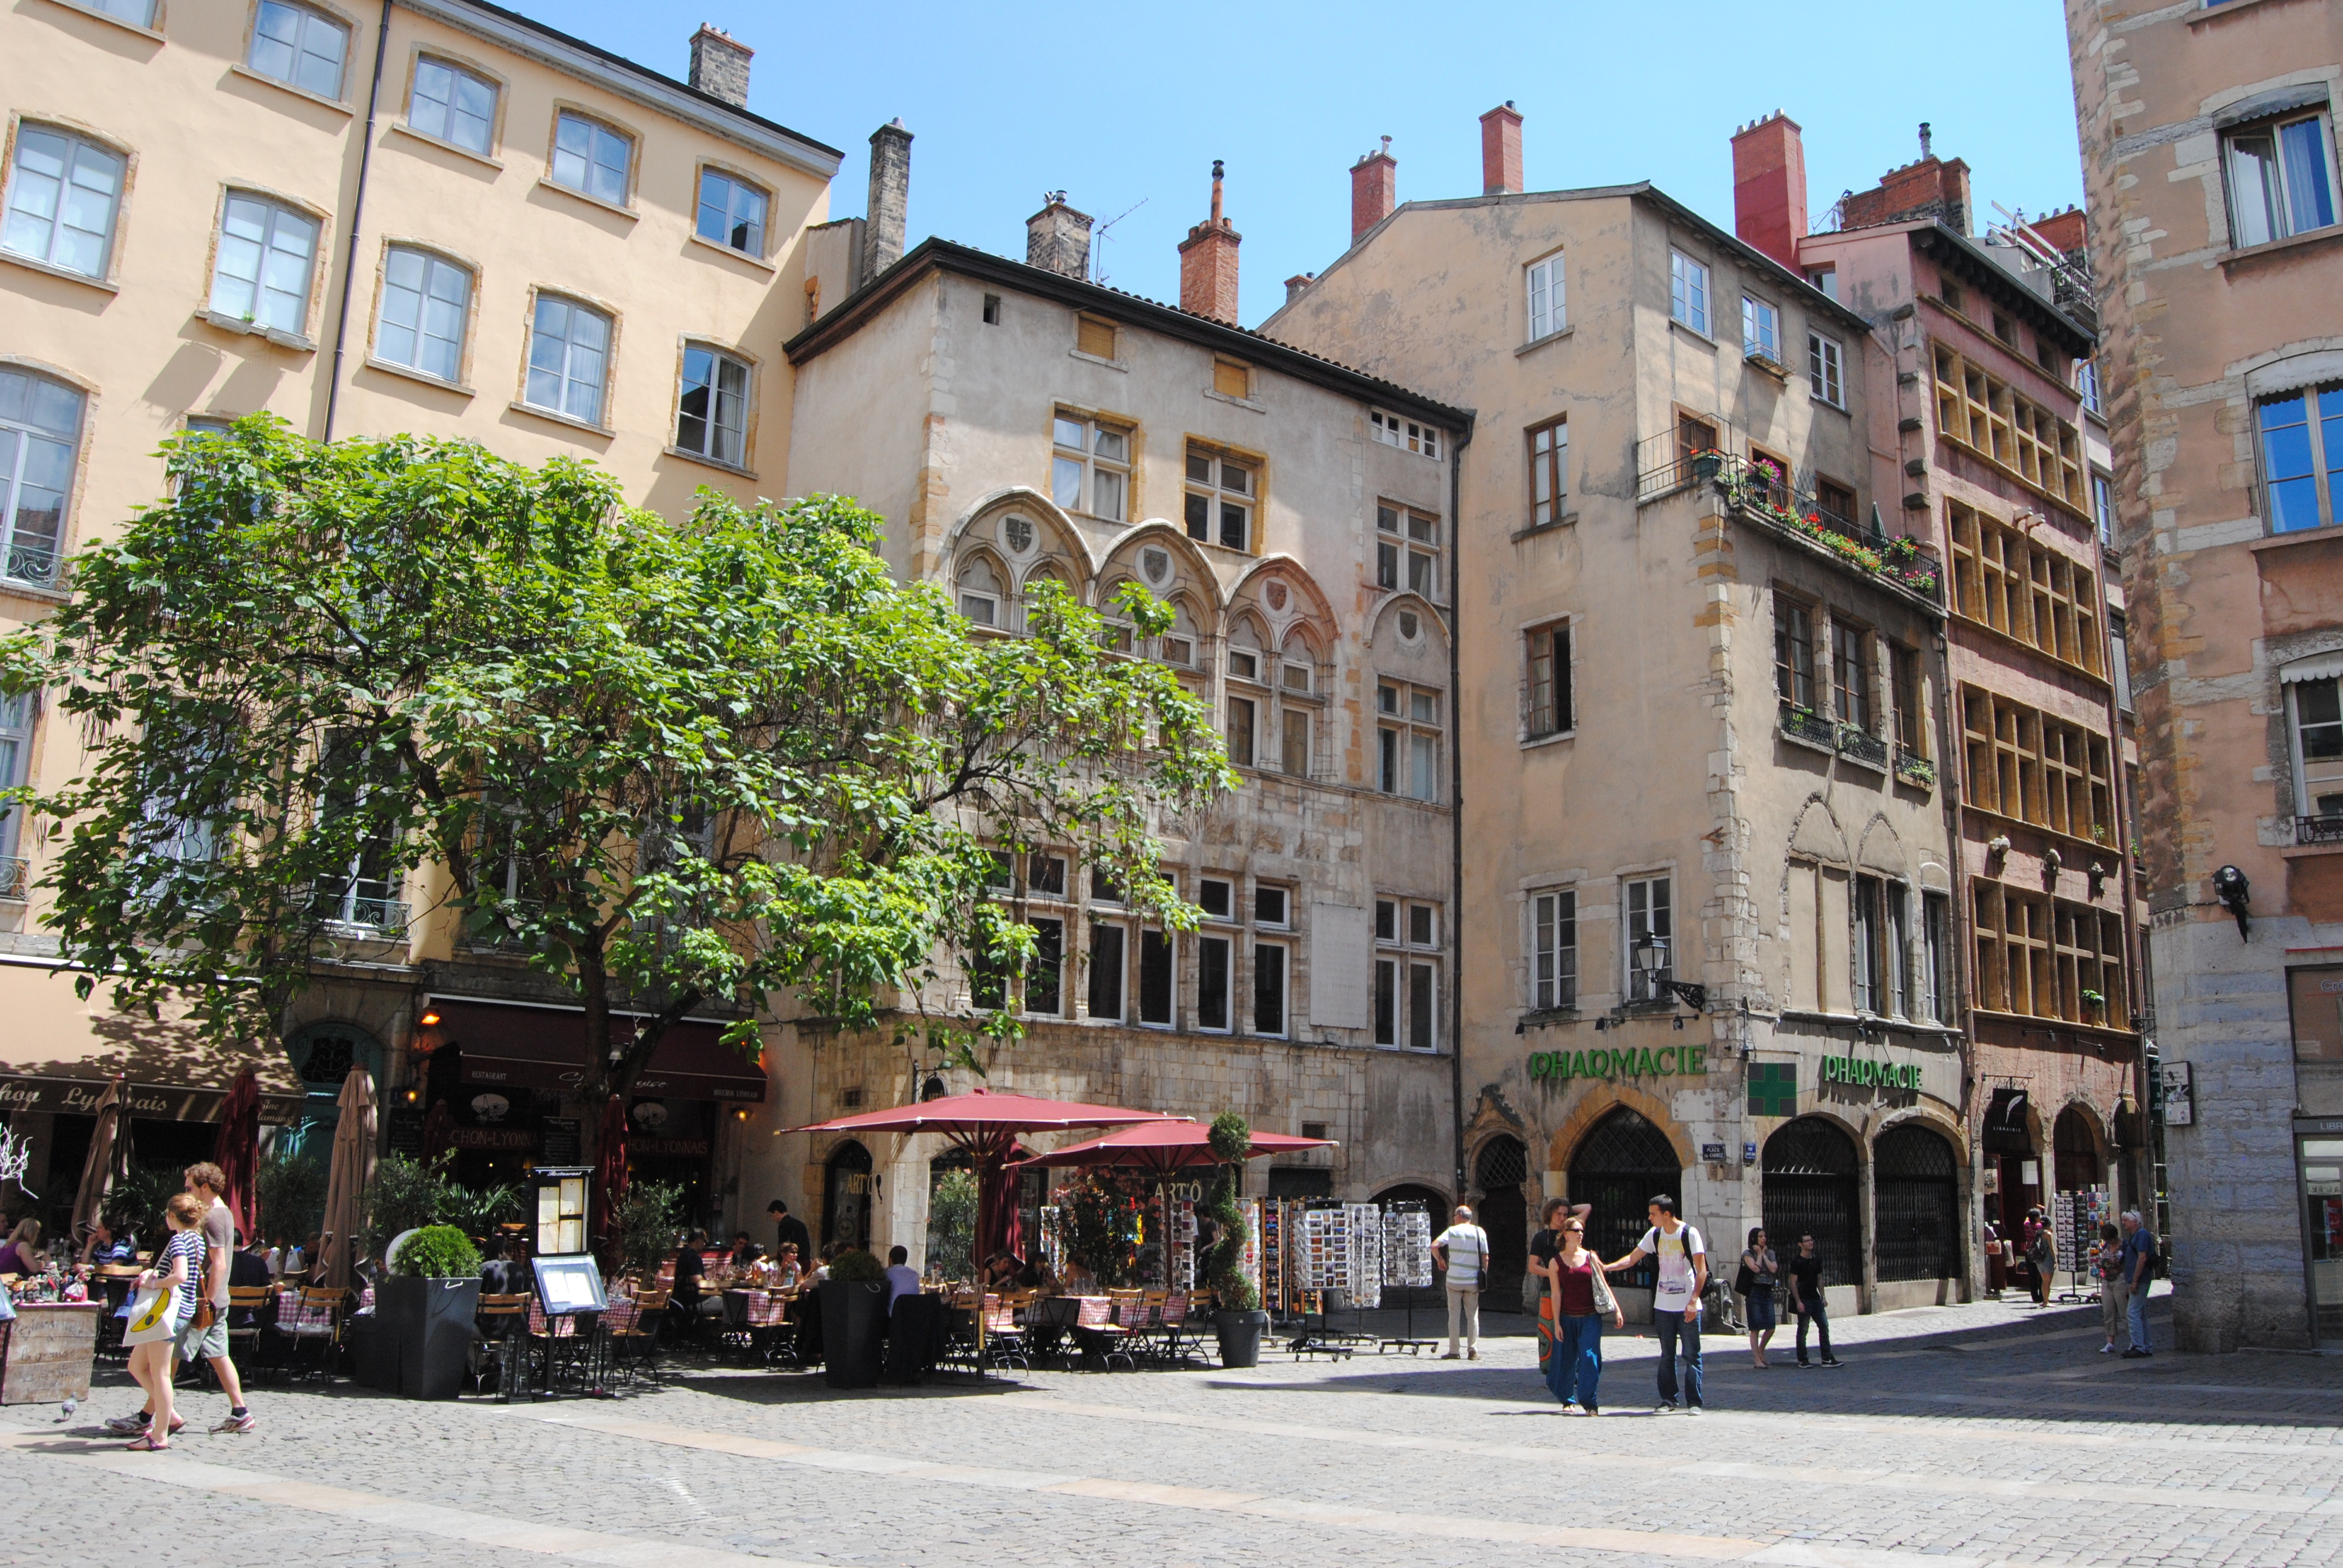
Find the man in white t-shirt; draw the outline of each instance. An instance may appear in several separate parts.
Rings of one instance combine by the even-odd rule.
[[[1603,1265],[1606,1272],[1628,1269],[1647,1256],[1657,1258],[1658,1268],[1653,1311],[1661,1347],[1657,1375],[1660,1402],[1654,1413],[1673,1412],[1678,1408],[1677,1353],[1680,1338],[1684,1366],[1684,1390],[1689,1412],[1698,1414],[1704,1407],[1699,1317],[1708,1273],[1704,1244],[1697,1230],[1677,1218],[1673,1196],[1655,1195],[1646,1207],[1650,1228],[1634,1251],[1623,1259]]]
[[[1474,1222],[1471,1208],[1460,1205],[1454,1211],[1454,1222],[1432,1243],[1437,1266],[1445,1272],[1448,1307],[1448,1348],[1442,1359],[1459,1359],[1460,1324],[1468,1358],[1477,1360],[1478,1300],[1488,1260],[1489,1243],[1486,1232]]]

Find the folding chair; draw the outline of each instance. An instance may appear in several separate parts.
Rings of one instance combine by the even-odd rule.
[[[1110,1299],[1081,1298],[1078,1318],[1071,1327],[1071,1335],[1085,1358],[1098,1356],[1106,1371],[1112,1371],[1114,1360],[1121,1359],[1130,1370],[1136,1370],[1136,1362],[1126,1346],[1127,1332],[1111,1321],[1116,1302]]]
[[[317,1375],[331,1375],[333,1355],[339,1350],[347,1302],[347,1292],[340,1289],[303,1286],[297,1292],[280,1296],[275,1330],[292,1342],[288,1361],[288,1381],[298,1375],[303,1346],[314,1347]]]
[[[1160,1310],[1158,1321],[1161,1334],[1161,1354],[1167,1364],[1181,1364],[1190,1359],[1191,1351],[1202,1351],[1202,1340],[1188,1332],[1192,1298],[1188,1291],[1172,1291],[1168,1293]]]
[[[631,1382],[648,1376],[655,1381],[659,1372],[657,1356],[659,1332],[670,1295],[666,1290],[640,1289],[621,1312],[618,1300],[611,1302],[611,1313],[605,1319],[613,1367],[626,1366]]]
[[[986,1368],[1014,1366],[1030,1372],[1031,1362],[1024,1328],[1017,1322],[1015,1307],[998,1295],[986,1294],[982,1310],[984,1326],[980,1371]]]
[[[258,1366],[257,1348],[273,1292],[269,1287],[229,1287],[229,1298],[227,1335],[231,1359],[237,1365],[240,1375],[248,1365],[256,1372]]]
[[[480,1338],[473,1347],[470,1369],[476,1393],[484,1392],[490,1365],[494,1366],[499,1401],[508,1401],[518,1382],[516,1339],[526,1323],[530,1298],[528,1293],[482,1295],[476,1312],[476,1325]]]

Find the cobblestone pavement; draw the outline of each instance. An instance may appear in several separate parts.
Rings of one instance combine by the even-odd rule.
[[[1558,1412],[1535,1377],[1534,1345],[1517,1333],[1485,1342],[1478,1362],[1378,1354],[1302,1361],[1275,1350],[1256,1371],[1122,1373],[1042,1371],[1008,1382],[945,1377],[924,1390],[834,1395],[815,1377],[723,1367],[680,1372],[660,1389],[607,1401],[410,1403],[345,1386],[256,1389],[261,1428],[250,1436],[197,1435],[223,1409],[211,1392],[184,1397],[190,1426],[166,1455],[131,1454],[99,1436],[97,1420],[133,1408],[136,1392],[114,1370],[71,1420],[43,1405],[0,1410],[0,1563],[161,1555],[206,1564],[577,1562],[620,1565],[1076,1563],[1103,1567],[1267,1563],[1477,1564],[1528,1548],[1599,1565],[1732,1561],[1805,1566],[1970,1563],[2322,1564],[2343,1557],[2343,1358],[2264,1353],[2125,1361],[2101,1354],[2097,1308],[2033,1309],[1988,1303],[1848,1319],[1838,1328],[1844,1368],[1796,1371],[1784,1333],[1769,1372],[1752,1369],[1744,1342],[1715,1334],[1707,1344],[1707,1413],[1654,1416],[1655,1342],[1630,1332],[1607,1341],[1602,1420]]]

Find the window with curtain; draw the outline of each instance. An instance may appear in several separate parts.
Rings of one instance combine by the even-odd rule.
[[[2260,245],[2331,226],[2336,222],[2331,133],[2327,115],[2317,113],[2230,132],[2225,141],[2235,246]]]
[[[738,467],[746,464],[745,434],[749,380],[749,367],[742,361],[706,346],[689,345],[685,349],[677,428],[677,445],[685,451]]]

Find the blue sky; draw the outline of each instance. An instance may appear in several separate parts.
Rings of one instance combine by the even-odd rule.
[[[1729,228],[1732,220],[1729,138],[1736,126],[1779,107],[1803,126],[1813,212],[1917,156],[1916,123],[1932,122],[1936,154],[1970,163],[1978,214],[1993,218],[1992,202],[2032,215],[2081,200],[2081,184],[2062,10],[2049,0],[1979,0],[1952,7],[1778,0],[1503,8],[1335,7],[1203,0],[1178,6],[897,5],[790,8],[727,0],[505,0],[532,16],[680,78],[690,33],[709,20],[755,48],[750,107],[848,154],[833,188],[833,216],[862,212],[870,131],[898,115],[915,134],[909,227],[1022,258],[1025,221],[1052,187],[1102,223],[1121,216],[1102,250],[1108,282],[1153,298],[1177,299],[1177,243],[1207,212],[1211,161],[1227,160],[1229,216],[1242,236],[1242,320],[1255,326],[1282,301],[1285,276],[1322,267],[1348,245],[1349,166],[1389,135],[1403,201],[1479,194],[1478,115],[1509,98],[1524,116],[1526,184],[1538,190],[1648,179]]]

